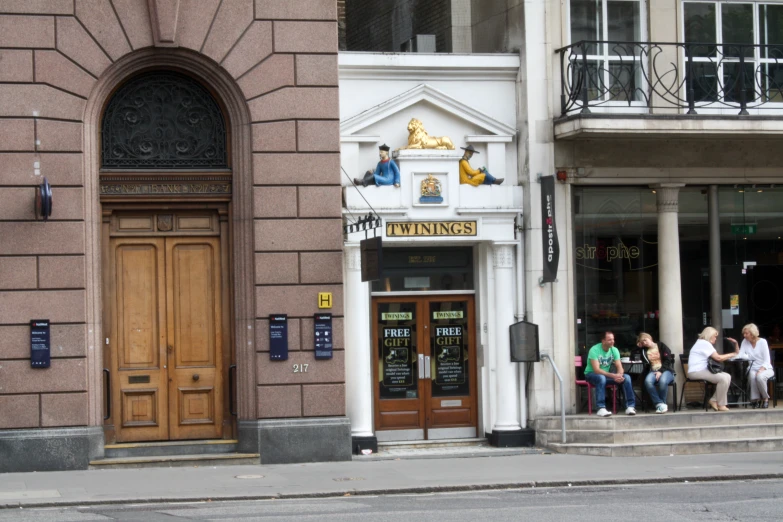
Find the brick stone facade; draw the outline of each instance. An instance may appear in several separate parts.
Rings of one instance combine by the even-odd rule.
[[[342,351],[342,272],[332,268],[340,265],[342,250],[337,79],[338,0],[138,0],[49,0],[45,2],[7,0],[0,3],[0,191],[0,429],[102,425],[102,399],[100,313],[101,278],[100,239],[95,227],[99,199],[91,165],[96,165],[99,118],[88,109],[105,103],[120,69],[133,69],[136,57],[145,64],[136,69],[155,67],[157,56],[181,56],[204,64],[204,70],[235,84],[250,122],[231,122],[235,174],[245,165],[252,189],[247,210],[236,204],[234,227],[246,221],[255,233],[233,235],[232,256],[252,258],[247,279],[235,272],[234,290],[248,285],[248,325],[237,316],[235,341],[255,347],[240,362],[239,419],[344,415],[344,375]],[[318,291],[335,293],[335,358],[330,361],[313,361],[312,325]],[[293,374],[288,363],[270,363],[264,333],[269,313],[288,313],[292,362],[309,362],[315,371],[300,376]],[[32,370],[29,361],[29,320],[41,318],[52,320],[52,365],[48,370]],[[48,222],[36,221],[33,211],[35,189],[44,175],[53,184],[54,213]],[[248,143],[240,154],[238,144]]]

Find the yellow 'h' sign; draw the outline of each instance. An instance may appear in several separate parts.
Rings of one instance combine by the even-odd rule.
[[[332,292],[318,292],[318,308],[325,309],[332,308]]]

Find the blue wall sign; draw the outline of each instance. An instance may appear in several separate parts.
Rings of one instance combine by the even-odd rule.
[[[332,315],[328,313],[326,314],[314,314],[314,335],[315,359],[331,359],[333,355],[333,343],[332,320]]]
[[[50,367],[50,322],[48,319],[30,320],[31,334],[31,366],[34,368],[46,368]]]
[[[270,357],[270,360],[276,360],[283,361],[288,359],[288,346],[287,323],[287,314],[275,314],[269,316]]]

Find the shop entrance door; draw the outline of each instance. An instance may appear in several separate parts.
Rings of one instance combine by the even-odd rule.
[[[195,235],[176,237],[177,230],[167,226],[158,236],[114,237],[110,238],[107,280],[107,343],[110,355],[111,387],[111,414],[116,442],[200,439],[216,439],[222,436],[223,415],[223,327],[221,237]],[[128,216],[117,216],[115,229],[157,222],[154,214],[135,214]],[[187,216],[174,216],[176,225],[203,222],[208,229],[213,216]]]
[[[375,404],[375,425],[377,438],[381,441],[468,438],[476,436],[477,410],[474,299],[472,295],[462,296],[448,296],[422,297],[383,297],[373,299],[373,317]]]

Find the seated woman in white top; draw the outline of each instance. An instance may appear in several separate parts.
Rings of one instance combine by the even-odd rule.
[[[758,407],[765,408],[769,407],[769,399],[767,382],[774,374],[772,367],[769,348],[766,340],[759,337],[759,332],[758,328],[755,324],[751,323],[743,326],[742,333],[744,338],[740,348],[740,356],[745,356],[751,362],[749,372],[751,392],[751,401],[754,408]]]
[[[709,371],[707,362],[710,358],[718,362],[722,362],[737,356],[739,352],[739,346],[736,340],[726,337],[735,345],[735,352],[721,355],[716,352],[714,345],[718,336],[718,331],[710,326],[703,330],[698,339],[690,351],[688,359],[688,378],[694,380],[704,380],[716,384],[716,390],[709,402],[710,407],[716,411],[728,411],[727,405],[727,393],[732,378],[728,373],[722,372],[715,374]]]

